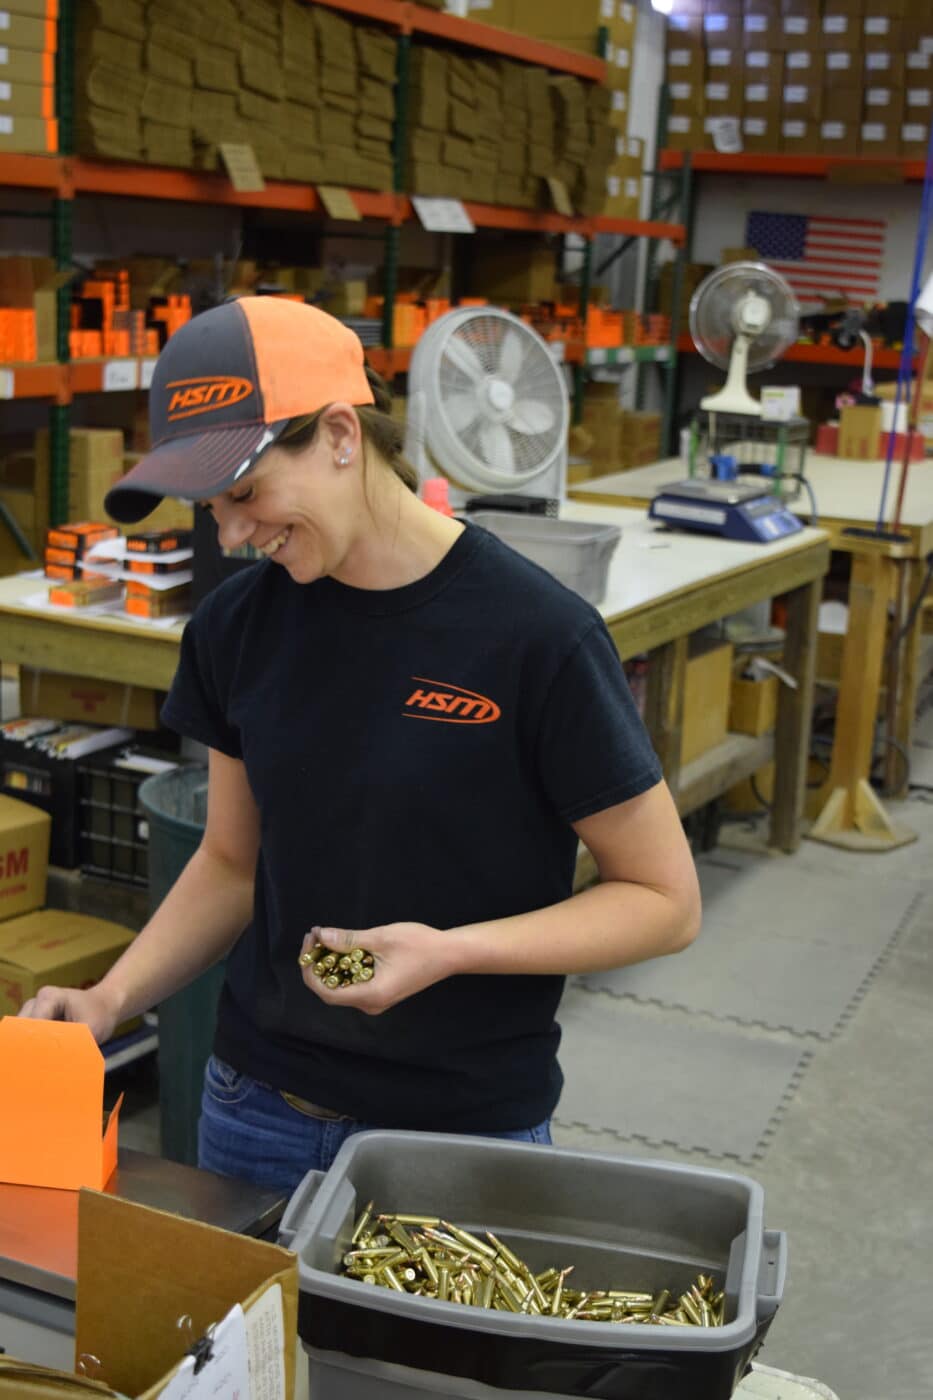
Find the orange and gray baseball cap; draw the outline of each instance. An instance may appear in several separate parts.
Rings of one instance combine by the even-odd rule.
[[[271,297],[244,297],[195,316],[169,339],[155,364],[149,397],[152,450],[112,487],[105,498],[106,511],[117,521],[134,524],[155,509],[164,495],[197,501],[224,493],[251,470],[294,418],[309,415],[336,401],[362,406],[375,402],[366,376],[362,343],[352,331],[328,313],[296,301]]]

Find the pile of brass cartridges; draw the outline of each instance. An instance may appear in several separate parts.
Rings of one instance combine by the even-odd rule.
[[[374,1214],[371,1201],[356,1221],[350,1249],[342,1256],[343,1273],[366,1284],[385,1287],[401,1292],[472,1306],[512,1312],[600,1322],[716,1327],[724,1325],[725,1298],[710,1275],[700,1274],[691,1288],[676,1298],[666,1289],[656,1293],[619,1289],[584,1291],[568,1286],[567,1280],[573,1269],[550,1268],[537,1275],[493,1233],[486,1232],[483,1239],[438,1217],[403,1214]]]
[[[302,953],[298,960],[300,967],[310,966],[313,975],[322,979],[324,985],[332,990],[370,981],[374,975],[374,959],[372,954],[361,948],[352,948],[348,954],[337,954],[318,942],[307,952]]]

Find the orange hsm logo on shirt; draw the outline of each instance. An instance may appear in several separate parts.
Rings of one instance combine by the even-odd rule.
[[[493,700],[459,686],[420,677],[411,677],[418,685],[405,702],[402,716],[422,719],[464,724],[481,724],[493,722],[500,718],[501,709]]]
[[[204,376],[196,378],[168,382],[165,389],[173,391],[168,402],[168,421],[172,422],[184,418],[228,407],[239,402],[253,392],[254,387],[250,380],[231,376]]]

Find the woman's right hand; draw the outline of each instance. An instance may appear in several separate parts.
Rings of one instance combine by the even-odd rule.
[[[111,1039],[120,1017],[99,984],[89,989],[48,986],[42,987],[35,996],[24,1003],[19,1012],[19,1016],[36,1019],[87,1023],[97,1043]]]

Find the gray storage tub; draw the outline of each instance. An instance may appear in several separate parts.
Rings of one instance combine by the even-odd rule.
[[[784,1234],[763,1229],[763,1189],[749,1178],[715,1170],[467,1136],[375,1131],[348,1138],[328,1173],[310,1172],[293,1196],[283,1217],[281,1241],[300,1256],[299,1330],[309,1359],[311,1393],[319,1400],[426,1400],[427,1396],[480,1400],[495,1397],[597,1396],[610,1400],[727,1400],[755,1354],[783,1295],[786,1245]],[[490,1311],[375,1288],[337,1274],[359,1212],[371,1198],[380,1211],[437,1214],[478,1233],[489,1228],[537,1270],[575,1265],[575,1286],[683,1290],[702,1272],[713,1273],[727,1292],[726,1326],[710,1329],[608,1324]]]
[[[621,528],[615,525],[573,521],[507,511],[484,510],[471,513],[468,518],[553,575],[566,586],[577,592],[596,607],[606,595],[609,564],[621,537]]]

